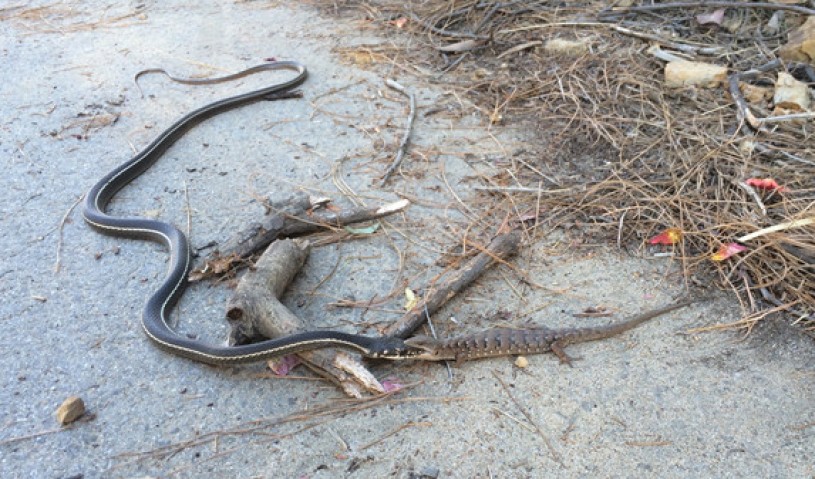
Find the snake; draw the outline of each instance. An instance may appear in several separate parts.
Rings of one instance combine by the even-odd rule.
[[[153,241],[164,244],[168,248],[170,256],[168,272],[159,286],[148,299],[144,307],[141,324],[146,336],[160,348],[176,355],[211,365],[226,365],[259,361],[281,356],[320,348],[339,347],[356,351],[369,358],[386,359],[453,360],[460,361],[516,354],[534,354],[553,352],[565,363],[572,360],[563,350],[564,345],[607,338],[631,329],[652,318],[705,299],[687,300],[644,313],[621,323],[598,327],[555,330],[545,328],[527,329],[498,328],[468,335],[441,340],[424,336],[415,336],[406,340],[395,336],[366,336],[331,330],[307,331],[248,344],[229,346],[214,345],[180,335],[170,325],[168,315],[188,286],[187,279],[191,264],[190,244],[183,232],[170,223],[141,217],[126,217],[112,216],[106,212],[108,205],[120,190],[149,169],[175,142],[196,125],[221,113],[262,100],[280,98],[306,81],[308,74],[305,66],[295,61],[276,61],[258,65],[234,74],[207,79],[182,79],[171,75],[162,69],[145,70],[136,75],[136,80],[144,73],[162,73],[175,81],[188,84],[208,84],[228,81],[261,71],[288,70],[297,72],[293,78],[267,87],[218,100],[187,113],[162,132],[137,154],[115,168],[94,184],[85,196],[83,215],[85,221],[101,233]]]
[[[296,61],[274,61],[255,66],[234,74],[214,78],[185,80],[174,77],[161,69],[146,70],[136,75],[136,80],[143,73],[161,72],[174,80],[190,84],[207,84],[228,81],[263,71],[288,70],[297,73],[290,79],[255,90],[221,99],[198,108],[182,116],[155,138],[142,150],[97,181],[86,194],[82,213],[85,221],[99,232],[111,235],[153,241],[163,244],[168,248],[170,257],[168,271],[160,285],[149,297],[143,309],[141,325],[148,338],[161,349],[185,358],[212,365],[226,365],[259,361],[299,352],[328,347],[338,347],[357,351],[365,357],[387,359],[403,359],[409,349],[401,338],[386,336],[367,336],[329,330],[307,331],[249,344],[230,346],[210,344],[180,335],[170,325],[168,315],[187,288],[187,278],[191,264],[190,245],[184,233],[171,223],[140,217],[123,217],[110,215],[106,211],[109,204],[120,190],[149,169],[183,135],[202,122],[224,112],[284,94],[304,83],[308,76],[307,67]]]

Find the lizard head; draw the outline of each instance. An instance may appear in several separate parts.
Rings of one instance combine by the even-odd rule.
[[[405,345],[412,349],[409,352],[409,357],[413,359],[417,359],[435,361],[439,361],[449,359],[454,359],[443,354],[442,342],[432,337],[420,335],[409,338],[404,341]]]

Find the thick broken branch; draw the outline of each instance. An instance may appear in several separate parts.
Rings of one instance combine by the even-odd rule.
[[[487,269],[497,262],[503,261],[517,253],[520,244],[521,236],[517,230],[509,233],[500,235],[493,239],[486,249],[473,258],[463,267],[442,278],[426,295],[424,299],[410,311],[397,321],[386,329],[385,335],[407,338],[426,321],[426,315],[434,313],[450,299],[472,283]]]
[[[227,304],[227,316],[232,327],[229,340],[231,345],[246,343],[261,339],[280,337],[311,329],[277,299],[302,267],[309,252],[309,242],[300,240],[282,240],[274,242],[260,258],[254,268],[243,276],[234,294]],[[350,396],[362,397],[365,392],[384,393],[384,388],[363,365],[359,356],[350,352],[331,349],[321,349],[297,354],[301,361],[312,370],[336,384]]]
[[[401,211],[409,205],[409,201],[403,200],[373,208],[357,208],[339,213],[327,212],[311,212],[312,206],[308,196],[303,192],[290,198],[261,222],[254,223],[228,240],[217,250],[208,256],[201,265],[196,265],[190,276],[190,281],[198,281],[226,273],[261,251],[277,238],[301,235],[323,230],[376,219]]]

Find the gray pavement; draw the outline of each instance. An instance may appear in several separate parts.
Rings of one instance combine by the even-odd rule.
[[[166,251],[153,244],[100,236],[86,226],[74,203],[98,179],[186,111],[233,92],[262,84],[270,78],[248,78],[233,85],[189,88],[153,75],[143,78],[144,99],[132,84],[135,72],[160,65],[180,74],[216,74],[239,70],[270,57],[303,61],[312,72],[302,99],[255,105],[214,118],[185,137],[153,168],[121,193],[111,208],[117,214],[157,216],[185,227],[189,208],[193,245],[222,240],[263,213],[258,197],[282,198],[298,188],[332,197],[342,207],[352,203],[337,187],[340,178],[370,204],[397,199],[394,189],[423,199],[385,232],[363,240],[317,248],[287,296],[289,307],[315,324],[373,333],[376,325],[398,317],[401,299],[371,312],[327,307],[338,299],[382,297],[401,284],[417,285],[439,271],[434,262],[461,232],[464,216],[447,185],[466,201],[475,175],[492,171],[517,147],[535,148],[523,133],[511,129],[486,131],[485,121],[464,103],[452,115],[418,116],[414,154],[405,162],[406,175],[382,190],[375,186],[402,132],[404,99],[383,87],[383,75],[395,75],[417,94],[421,109],[448,100],[443,85],[428,85],[407,75],[399,64],[351,67],[343,48],[410,41],[378,38],[363,21],[323,17],[310,8],[274,2],[133,2],[123,5],[94,0],[0,6],[0,58],[5,76],[0,85],[0,150],[6,170],[0,180],[1,261],[0,354],[4,368],[0,390],[0,477],[70,478],[140,477],[486,477],[815,477],[815,416],[813,412],[815,350],[812,341],[782,321],[766,320],[746,339],[734,332],[682,334],[691,328],[738,320],[740,306],[724,299],[667,315],[619,338],[571,348],[582,360],[569,369],[550,356],[530,357],[530,367],[520,370],[507,358],[482,361],[447,370],[439,364],[379,364],[375,374],[415,386],[389,400],[342,414],[304,417],[344,399],[335,388],[298,370],[292,379],[270,379],[261,365],[214,369],[158,351],[141,332],[139,318],[143,302],[165,274]],[[436,316],[436,326],[444,335],[488,327],[500,310],[552,327],[589,324],[568,314],[602,304],[619,310],[616,320],[663,304],[683,293],[675,264],[627,257],[611,250],[568,248],[553,240],[526,246],[516,263],[549,290],[525,287],[509,269],[492,271]],[[223,306],[230,289],[206,284],[191,288],[178,307],[178,331],[215,343],[226,335]],[[53,412],[71,394],[84,398],[89,414],[69,428],[59,428]]]

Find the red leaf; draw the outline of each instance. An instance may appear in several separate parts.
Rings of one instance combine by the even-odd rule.
[[[677,228],[668,228],[658,235],[653,237],[649,240],[649,244],[656,245],[654,244],[668,245],[672,245],[677,243],[681,240],[682,236],[682,231]]]
[[[770,178],[750,178],[745,181],[746,184],[754,187],[759,189],[766,190],[774,191],[783,192],[787,191],[787,188],[779,185],[774,179]]]
[[[729,258],[735,254],[748,250],[748,248],[740,244],[736,243],[729,243],[721,246],[719,250],[715,253],[711,255],[711,260],[719,262]]]

